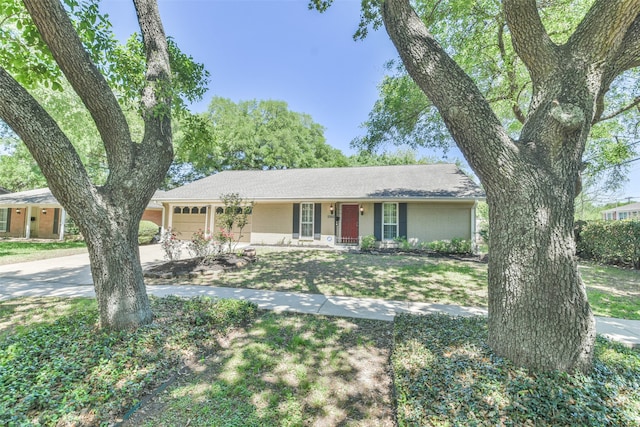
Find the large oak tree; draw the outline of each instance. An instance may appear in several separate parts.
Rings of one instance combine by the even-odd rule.
[[[23,141],[40,167],[53,194],[75,220],[87,242],[102,327],[119,329],[149,323],[152,316],[144,285],[137,243],[137,231],[141,216],[151,197],[162,181],[173,158],[171,121],[171,76],[168,47],[155,0],[134,0],[146,59],[145,75],[140,78],[140,108],[144,122],[144,135],[141,141],[134,141],[122,108],[107,81],[83,44],[78,31],[95,35],[89,22],[73,23],[60,0],[23,0],[29,16],[20,21],[14,29],[2,30],[3,42],[10,43],[16,29],[22,31],[22,39],[34,45],[33,56],[11,55],[9,50],[3,52],[0,68],[0,117]],[[22,84],[29,85],[31,77],[51,71],[45,59],[50,54],[66,79],[81,99],[96,125],[106,152],[108,175],[103,185],[94,185],[72,143],[56,122]],[[21,13],[19,5],[7,2],[2,11],[8,15],[5,24]],[[94,12],[97,7],[94,2],[87,7]],[[28,25],[36,25],[37,33],[28,29]],[[78,2],[67,2],[68,7],[74,7]],[[40,39],[46,47],[39,51]],[[23,71],[30,64],[32,69]]]
[[[532,84],[530,104],[520,135],[515,139],[505,129],[474,82],[451,58],[443,47],[435,40],[408,0],[385,0],[380,8],[384,24],[410,75],[437,108],[453,138],[486,189],[490,213],[490,230],[492,241],[489,265],[489,341],[494,351],[522,365],[538,369],[589,370],[592,362],[595,334],[595,324],[577,268],[573,230],[574,198],[580,190],[579,180],[585,144],[593,122],[599,118],[604,97],[616,76],[640,64],[640,0],[596,0],[568,40],[562,44],[554,44],[542,23],[536,0],[503,0],[504,15],[516,53],[528,70]]]

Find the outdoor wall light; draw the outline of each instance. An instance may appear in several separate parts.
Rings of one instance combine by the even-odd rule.
[[[329,208],[330,214],[333,215],[334,211],[334,207],[332,203]]]
[[[362,204],[361,204],[359,208],[361,216],[362,215],[364,215],[364,208]]]
[[[47,213],[47,212],[46,208],[43,208],[42,210],[42,214],[46,215]]]
[[[21,213],[21,209],[19,208],[16,209],[16,214],[20,215]]]

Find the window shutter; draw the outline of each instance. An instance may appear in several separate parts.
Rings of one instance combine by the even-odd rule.
[[[320,240],[321,238],[321,224],[322,208],[322,204],[320,203],[315,203],[314,206],[314,240]]]
[[[10,227],[11,219],[11,215],[12,209],[10,208],[7,209],[6,226],[6,232],[10,232],[11,230],[11,225]]]
[[[374,203],[374,234],[376,241],[382,241],[382,203]]]
[[[408,241],[407,224],[407,203],[399,203],[399,233],[398,237],[403,237],[407,239]]]
[[[293,229],[292,238],[294,239],[298,239],[299,237],[300,219],[300,205],[299,203],[295,203],[294,205],[293,203],[293,220],[292,231]]]
[[[58,234],[59,220],[59,209],[55,207],[54,211],[53,230],[53,234]]]

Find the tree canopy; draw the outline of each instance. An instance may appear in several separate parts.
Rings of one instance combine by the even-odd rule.
[[[532,94],[532,81],[524,63],[515,51],[501,2],[484,0],[474,1],[459,0],[447,1],[418,0],[415,9],[432,33],[461,68],[471,77],[510,135],[517,137],[530,110],[529,102]],[[417,147],[435,147],[444,149],[454,143],[437,109],[409,75],[401,61],[392,59],[387,65],[388,74],[379,85],[379,96],[363,126],[367,131],[366,135],[352,140],[352,147],[371,151],[382,144],[389,142]],[[640,88],[637,84],[639,70],[630,69],[612,81],[605,97],[600,100],[586,148],[584,176],[588,184],[606,180],[609,188],[615,189],[622,184],[628,167],[625,161],[638,155],[640,135],[638,127],[638,105],[640,101]],[[559,44],[565,43],[595,1],[591,0],[554,0],[541,3],[540,18],[552,41]],[[374,14],[376,2],[365,2],[365,7],[370,11],[361,25],[378,24],[379,14]]]
[[[326,143],[323,127],[313,121],[309,115],[289,110],[286,102],[271,100],[255,100],[235,102],[227,98],[213,97],[207,112],[189,120],[184,127],[180,127],[176,140],[178,161],[192,166],[195,172],[202,177],[219,171],[233,169],[272,169],[347,166],[347,160],[340,150],[334,148]]]

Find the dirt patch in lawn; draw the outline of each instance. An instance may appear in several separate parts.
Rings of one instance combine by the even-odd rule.
[[[126,422],[125,426],[178,425],[254,426],[273,425],[305,425],[324,426],[347,425],[370,426],[395,426],[392,377],[389,361],[393,342],[393,323],[358,319],[331,318],[287,313],[266,313],[248,329],[236,331],[218,352],[194,361],[180,378],[144,405]]]

